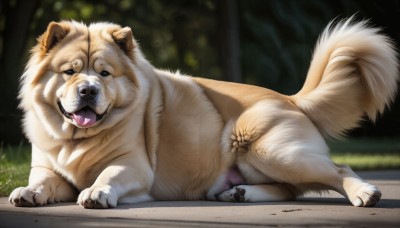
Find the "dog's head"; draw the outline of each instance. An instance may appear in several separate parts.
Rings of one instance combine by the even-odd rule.
[[[85,137],[89,129],[94,132],[112,125],[122,118],[120,113],[134,105],[138,94],[139,84],[137,76],[138,71],[135,67],[138,49],[130,28],[107,23],[99,23],[88,26],[75,22],[63,21],[59,23],[54,22],[50,23],[45,33],[38,38],[38,44],[33,50],[33,54],[23,78],[20,95],[22,99],[21,106],[25,111],[34,111],[38,119],[42,120],[50,133],[61,138],[67,137]]]

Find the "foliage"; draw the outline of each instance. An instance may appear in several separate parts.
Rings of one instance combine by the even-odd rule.
[[[216,23],[215,7],[215,2],[211,0],[198,0],[194,1],[184,0],[174,0],[166,2],[155,0],[142,1],[122,0],[105,0],[101,1],[93,0],[76,0],[72,1],[66,0],[42,0],[33,20],[37,22],[32,34],[37,36],[43,32],[50,21],[67,20],[74,20],[81,21],[87,24],[98,21],[107,21],[131,27],[135,37],[139,42],[147,58],[155,65],[162,68],[180,69],[191,74],[216,75],[220,74],[215,52],[218,40],[216,36],[217,32]]]
[[[224,61],[226,50],[222,50],[229,37],[222,32],[227,26],[221,23],[225,11],[221,9],[228,4],[220,4],[225,0],[172,0],[168,1],[156,0],[28,0],[0,0],[0,68],[2,80],[0,87],[0,142],[19,143],[22,137],[18,126],[22,115],[17,110],[18,78],[28,58],[28,49],[36,43],[35,38],[44,32],[49,21],[69,20],[73,19],[89,24],[94,21],[110,21],[126,26],[130,26],[145,55],[155,66],[192,75],[227,80],[231,79],[225,68],[221,66]],[[233,47],[241,51],[241,77],[244,82],[270,88],[286,94],[293,94],[300,88],[306,75],[314,44],[325,25],[333,18],[345,18],[357,13],[358,19],[371,18],[372,24],[379,26],[396,41],[400,41],[397,22],[400,18],[400,0],[284,0],[236,0],[239,24],[240,46]],[[352,132],[353,135],[392,136],[400,135],[400,99],[398,99],[391,112],[387,112],[374,128],[368,121],[363,129]]]
[[[400,42],[400,38],[395,23],[398,19],[400,11],[399,1],[354,0],[287,0],[283,1],[275,0],[246,0],[240,1],[241,23],[242,67],[243,77],[247,83],[259,85],[279,91],[286,94],[294,94],[300,89],[306,76],[313,49],[319,35],[327,24],[333,19],[342,19],[357,14],[356,19],[371,19],[373,24],[384,27],[387,33]]]

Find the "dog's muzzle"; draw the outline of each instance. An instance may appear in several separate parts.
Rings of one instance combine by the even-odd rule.
[[[98,94],[98,90],[95,86],[87,85],[83,85],[78,89],[78,93],[80,100],[77,110],[71,113],[67,112],[62,105],[60,101],[58,102],[58,106],[61,113],[67,118],[72,120],[77,127],[84,128],[89,128],[97,124],[104,117],[108,110],[101,114],[96,113],[95,109],[96,105],[96,99]]]

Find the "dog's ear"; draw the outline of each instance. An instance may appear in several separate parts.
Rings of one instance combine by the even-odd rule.
[[[46,53],[48,52],[67,35],[70,30],[69,26],[67,24],[63,23],[51,22],[48,26],[46,32],[39,38],[39,42],[41,46],[41,50]]]
[[[125,28],[122,28],[112,32],[111,35],[114,40],[114,41],[128,56],[132,56],[132,52],[136,46],[136,44],[133,38],[131,28],[127,27],[123,27]]]

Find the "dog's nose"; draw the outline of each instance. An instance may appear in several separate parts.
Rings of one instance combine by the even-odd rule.
[[[88,85],[84,85],[80,87],[78,92],[81,98],[87,100],[91,100],[95,99],[98,93],[98,89],[94,86]]]

